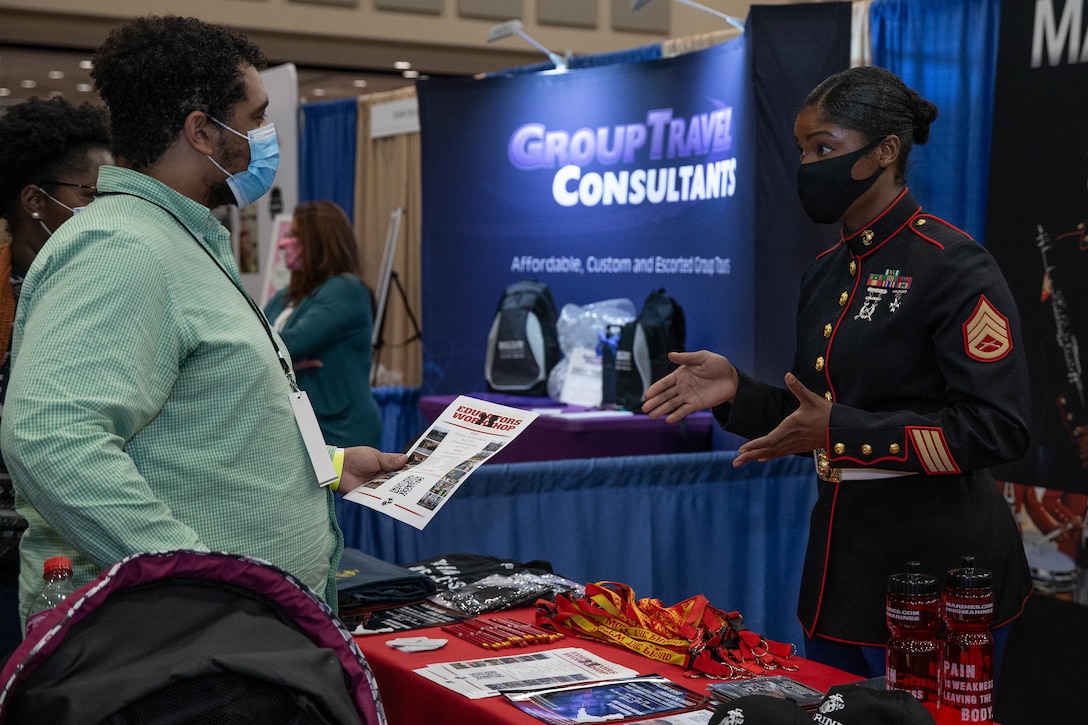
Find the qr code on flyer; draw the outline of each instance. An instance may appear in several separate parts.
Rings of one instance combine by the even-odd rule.
[[[392,489],[392,493],[400,495],[407,495],[414,489],[417,484],[424,480],[422,476],[414,475],[407,475],[395,484]]]

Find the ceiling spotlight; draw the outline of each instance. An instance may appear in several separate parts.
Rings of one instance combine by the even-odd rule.
[[[32,79],[27,79],[20,81],[20,87],[24,89],[33,89],[37,87],[37,82]]]
[[[677,2],[713,15],[722,19],[737,28],[743,33],[745,27],[744,22],[738,18],[720,12],[691,0],[674,0]],[[647,4],[652,0],[631,0],[631,11],[635,12]]]
[[[415,79],[419,77],[419,72],[415,70],[402,70],[402,76],[407,79]]]
[[[487,42],[489,43],[516,35],[521,37],[547,56],[558,70],[567,70],[569,64],[563,57],[551,51],[524,32],[522,21],[515,19],[498,24],[492,27],[487,37]]]
[[[49,79],[54,80],[61,80],[66,76],[62,71],[54,70],[53,71],[49,71],[47,75]]]
[[[93,89],[91,84],[84,83],[80,83],[76,85],[77,91],[85,93],[90,93]]]
[[[0,87],[0,97],[6,97],[11,95],[11,90],[8,88],[4,87]]]
[[[85,59],[79,62],[79,67],[84,70],[89,70],[93,68],[93,61]]]
[[[394,69],[403,71],[411,68],[411,63],[407,61],[395,61],[394,64]]]
[[[310,92],[313,96],[322,97],[326,95],[326,90],[322,88],[313,88]]]
[[[356,79],[352,81],[353,87],[358,88],[363,88],[367,87],[368,83],[365,79]]]

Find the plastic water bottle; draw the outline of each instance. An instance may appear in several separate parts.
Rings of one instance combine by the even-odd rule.
[[[886,619],[891,635],[887,645],[886,676],[887,690],[904,690],[920,701],[935,718],[937,714],[939,649],[936,638],[941,621],[940,607],[941,597],[940,585],[934,576],[920,572],[920,562],[907,562],[907,571],[889,576],[886,604]]]
[[[942,597],[942,616],[946,629],[942,646],[938,712],[937,722],[941,725],[952,723],[992,723],[994,685],[993,672],[993,640],[990,630],[994,613],[993,578],[991,572],[973,566],[974,556],[963,556],[961,567],[947,572],[945,588]]]
[[[28,635],[46,616],[49,612],[75,591],[71,560],[66,556],[55,556],[46,560],[43,567],[43,579],[45,583],[28,610],[26,621],[26,631]]]
[[[602,394],[600,408],[605,409],[615,408],[616,396],[616,377],[615,356],[621,328],[617,325],[608,325],[605,332],[598,332],[599,348],[602,362]]]

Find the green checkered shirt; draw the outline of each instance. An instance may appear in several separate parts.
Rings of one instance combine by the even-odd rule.
[[[112,563],[132,553],[186,548],[239,553],[263,558],[290,572],[335,604],[335,570],[343,546],[330,492],[318,486],[288,400],[290,388],[261,319],[244,297],[227,230],[204,207],[147,176],[124,168],[102,167],[97,187],[103,196],[55,232],[36,259],[24,282],[13,334],[13,366],[0,429],[0,444],[17,490],[17,509],[30,522],[21,542],[20,604],[23,615],[41,585],[42,564],[48,556],[71,556],[78,586]],[[229,276],[213,263],[212,252]]]

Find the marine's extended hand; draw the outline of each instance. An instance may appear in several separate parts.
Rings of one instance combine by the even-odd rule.
[[[399,469],[407,463],[407,456],[402,453],[392,453],[382,452],[367,446],[346,447],[343,467],[338,491],[343,494],[347,493],[384,472],[394,471]]]
[[[800,402],[799,408],[785,418],[777,427],[765,436],[747,442],[739,447],[738,454],[733,463],[736,467],[753,460],[764,461],[792,454],[808,452],[825,446],[832,403],[823,397],[808,390],[791,372],[785,375],[786,386]]]
[[[641,408],[651,419],[666,416],[666,422],[674,423],[694,412],[710,408],[732,400],[736,393],[739,376],[734,366],[724,357],[705,350],[694,352],[671,352],[668,359],[680,366],[673,372],[652,384],[645,393],[646,400]]]

